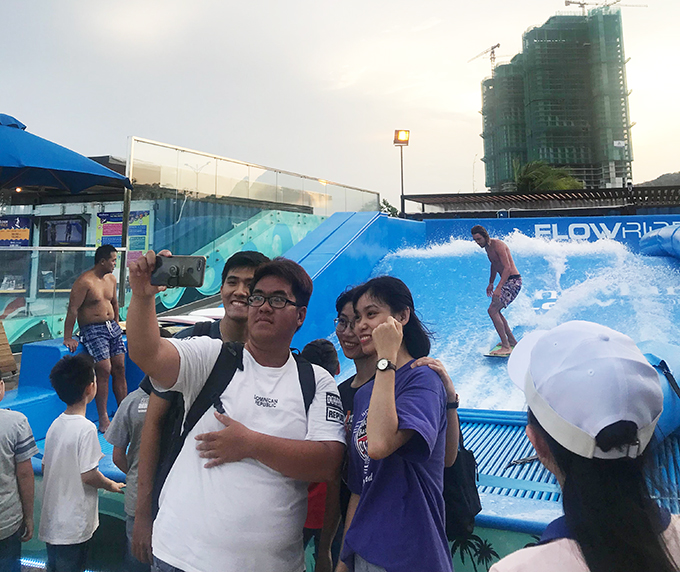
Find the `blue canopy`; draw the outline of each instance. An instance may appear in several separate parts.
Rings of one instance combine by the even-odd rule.
[[[0,114],[0,188],[10,188],[26,186],[45,187],[67,190],[74,194],[96,185],[132,188],[130,181],[125,177],[75,152],[25,131],[26,126],[9,115]]]

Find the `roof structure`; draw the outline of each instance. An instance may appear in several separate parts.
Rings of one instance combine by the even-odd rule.
[[[506,193],[498,192],[484,193],[405,195],[405,200],[420,203],[425,216],[473,216],[485,214],[495,216],[500,211],[521,211],[523,216],[531,216],[532,210],[536,214],[543,214],[547,211],[581,210],[602,211],[620,210],[624,214],[635,214],[639,208],[680,208],[680,186],[669,187],[634,187],[631,191],[625,188],[611,189],[583,189],[563,191],[537,191],[525,193]],[[425,213],[425,206],[438,207],[438,212]]]

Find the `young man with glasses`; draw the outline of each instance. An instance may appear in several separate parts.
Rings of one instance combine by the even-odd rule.
[[[126,497],[134,495],[137,499],[131,498],[126,529],[132,554],[136,560],[146,565],[152,562],[151,538],[154,517],[153,488],[158,467],[170,446],[161,451],[161,443],[168,431],[167,420],[171,409],[181,409],[185,412],[181,395],[172,391],[160,393],[154,393],[148,379],[140,385],[149,395],[148,408],[144,417],[140,438],[129,449],[137,452],[138,464],[132,477],[128,475]],[[179,339],[202,335],[228,342],[245,342],[247,335],[247,302],[254,273],[259,266],[269,261],[268,257],[256,251],[242,251],[234,254],[226,260],[222,273],[222,285],[220,289],[220,297],[226,314],[220,319],[210,323],[208,328],[203,322],[198,331],[195,326],[188,327],[172,336]],[[140,565],[134,570],[144,570]],[[131,479],[135,486],[131,488]]]
[[[253,279],[248,304],[248,336],[243,353],[243,370],[238,370],[219,399],[225,415],[209,409],[190,432],[162,490],[159,513],[154,524],[153,551],[155,570],[177,572],[232,572],[272,570],[283,572],[303,571],[302,530],[305,518],[307,482],[332,480],[338,475],[344,451],[344,431],[338,394],[333,378],[319,366],[313,366],[316,383],[315,396],[306,414],[296,364],[289,348],[294,334],[304,321],[313,283],[303,268],[292,261],[280,258],[258,268]],[[181,392],[189,408],[213,369],[222,348],[222,342],[205,337],[182,340],[161,339],[156,322],[154,297],[160,288],[150,285],[150,275],[155,265],[155,253],[149,252],[130,267],[130,281],[133,292],[128,322],[128,335],[131,358],[149,375],[158,389],[172,389]]]

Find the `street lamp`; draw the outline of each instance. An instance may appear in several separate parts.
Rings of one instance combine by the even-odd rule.
[[[404,183],[403,162],[403,148],[409,144],[410,132],[409,130],[395,130],[394,139],[394,145],[400,147],[401,171],[401,216],[405,217]]]

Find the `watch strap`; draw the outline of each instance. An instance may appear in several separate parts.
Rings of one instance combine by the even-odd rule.
[[[387,371],[391,369],[392,370],[396,372],[397,371],[397,367],[394,363],[389,360],[385,358],[382,358],[377,361],[376,368],[379,371]],[[386,363],[385,367],[381,368],[379,366],[382,362],[384,365],[385,361]]]

